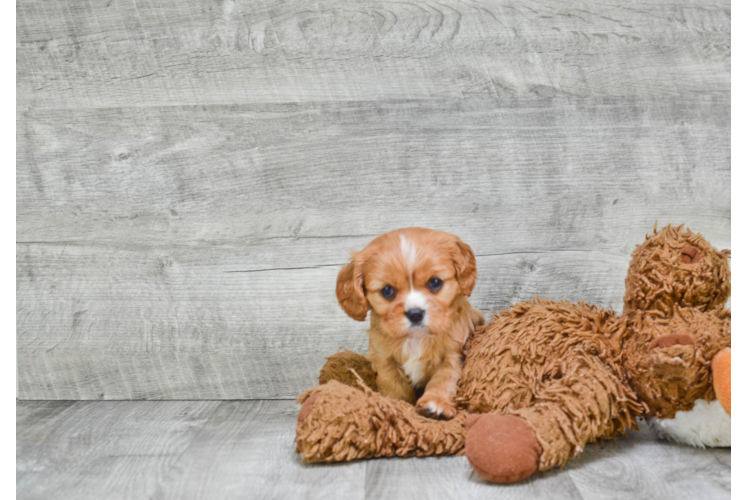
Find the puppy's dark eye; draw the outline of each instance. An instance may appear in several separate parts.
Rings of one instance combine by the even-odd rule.
[[[435,278],[431,278],[427,284],[428,289],[432,292],[434,293],[439,291],[443,285],[443,281],[441,279],[434,277]]]
[[[385,298],[387,299],[391,299],[395,297],[396,293],[396,292],[392,286],[386,285],[388,286],[386,286],[380,290],[381,295]]]

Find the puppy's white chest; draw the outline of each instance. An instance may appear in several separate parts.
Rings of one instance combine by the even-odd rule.
[[[403,345],[402,351],[404,360],[403,368],[405,375],[410,379],[412,386],[418,386],[424,377],[424,373],[425,363],[421,359],[423,343],[423,338],[408,338]]]

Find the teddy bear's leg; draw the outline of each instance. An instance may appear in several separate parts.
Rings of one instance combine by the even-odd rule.
[[[449,421],[439,421],[418,415],[413,405],[385,397],[368,389],[355,389],[334,380],[299,395],[298,401],[303,404],[297,423],[296,448],[304,462],[335,462],[374,457],[447,455],[460,453],[464,447],[466,431],[464,411]]]
[[[523,418],[534,431],[542,451],[539,462],[539,470],[547,470],[564,464],[581,453],[588,442],[614,438],[616,434],[623,433],[627,427],[636,428],[634,409],[639,408],[635,395],[613,371],[598,361],[595,366],[576,367],[575,371],[545,385],[535,394],[534,401],[526,407],[506,412]]]
[[[516,482],[526,478],[538,470],[541,451],[535,432],[524,419],[516,416],[488,413],[486,414],[468,414],[466,422],[469,429],[466,440],[465,453],[471,465],[480,476],[489,481],[504,484]]]
[[[586,442],[612,438],[628,426],[636,427],[634,416],[630,409],[637,404],[633,392],[620,382],[615,373],[597,360],[583,366],[569,367],[570,373],[548,382],[542,382],[532,387],[532,400],[500,409],[494,409],[495,413],[469,417],[466,455],[476,471],[483,477],[491,481],[504,483],[518,481],[538,470],[545,470],[562,465],[582,452]]]

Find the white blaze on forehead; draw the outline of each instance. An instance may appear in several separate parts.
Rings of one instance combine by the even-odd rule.
[[[421,309],[426,310],[426,299],[424,295],[420,292],[411,290],[408,294],[406,298],[405,307],[405,311],[408,311],[412,309]]]
[[[401,245],[401,250],[405,261],[408,268],[409,273],[411,275],[417,264],[417,250],[414,244],[409,240],[402,235],[400,235]]]
[[[417,264],[418,259],[417,250],[413,242],[409,240],[400,234],[401,244],[401,250],[408,269],[410,283],[411,289],[406,298],[404,307],[406,312],[412,309],[418,309],[427,310],[427,304],[426,297],[420,292],[413,289],[412,274]],[[422,322],[422,326],[426,326],[428,321],[425,316]]]

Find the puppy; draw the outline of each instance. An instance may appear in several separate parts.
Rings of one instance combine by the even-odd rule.
[[[335,294],[342,308],[354,320],[364,321],[370,309],[369,357],[377,374],[377,386],[383,395],[413,403],[420,414],[437,418],[451,419],[457,413],[452,401],[462,369],[462,347],[469,333],[484,323],[484,316],[467,302],[477,278],[476,260],[471,248],[454,235],[439,231],[420,228],[407,228],[393,231],[377,237],[360,252],[353,252],[351,261],[339,272]],[[416,390],[423,393],[416,403]]]

